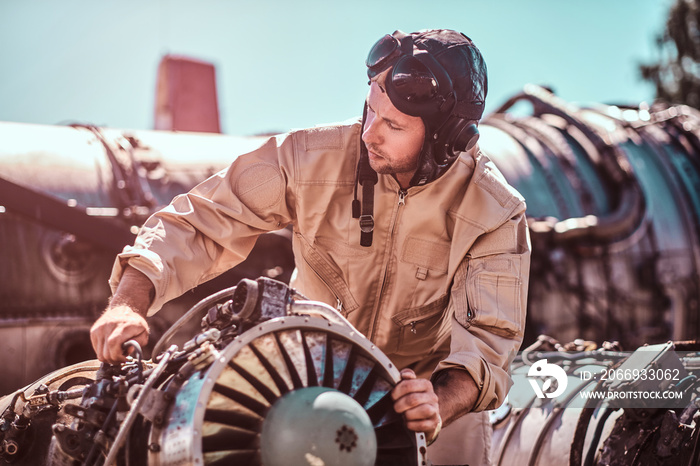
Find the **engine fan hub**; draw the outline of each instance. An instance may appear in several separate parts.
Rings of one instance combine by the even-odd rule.
[[[293,391],[280,398],[271,409],[262,427],[261,440],[263,464],[267,466],[284,466],[292,464],[374,465],[376,460],[377,440],[371,420],[361,405],[351,397],[339,391],[325,387],[308,387]]]

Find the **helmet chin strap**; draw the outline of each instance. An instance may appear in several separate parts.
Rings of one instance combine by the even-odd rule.
[[[361,232],[360,243],[362,247],[371,247],[373,238],[374,220],[373,214],[374,210],[374,187],[378,180],[378,175],[370,166],[367,147],[360,136],[360,156],[356,171],[356,178],[354,192],[354,197],[352,203],[352,212],[353,218],[359,218],[359,224]],[[364,130],[367,112],[367,104],[365,101],[361,130],[361,136]],[[362,187],[362,203],[358,200],[357,193],[358,182]]]
[[[420,186],[426,184],[434,179],[438,167],[435,161],[434,152],[434,145],[427,132],[421,149],[417,168],[408,186]]]

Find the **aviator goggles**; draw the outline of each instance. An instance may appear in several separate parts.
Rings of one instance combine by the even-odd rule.
[[[394,106],[400,111],[408,115],[426,118],[431,118],[441,114],[451,114],[456,102],[451,79],[445,70],[430,53],[421,49],[414,53],[412,36],[397,30],[393,35],[386,35],[376,42],[369,52],[366,63],[370,80],[390,67],[393,67],[385,82],[386,91]]]

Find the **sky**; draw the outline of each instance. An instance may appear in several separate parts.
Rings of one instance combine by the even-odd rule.
[[[654,87],[639,77],[638,64],[657,61],[659,55],[654,39],[662,32],[671,0],[422,0],[254,0],[0,0],[0,121],[52,124],[88,123],[115,128],[152,129],[157,66],[164,54],[183,55],[215,64],[222,133],[242,135],[288,130],[348,119],[360,115],[368,84],[364,62],[368,49],[383,35],[398,29],[408,32],[426,28],[451,28],[465,33],[479,46],[490,72],[486,112],[493,111],[529,83],[551,86],[561,98],[574,103],[636,104],[654,99]]]

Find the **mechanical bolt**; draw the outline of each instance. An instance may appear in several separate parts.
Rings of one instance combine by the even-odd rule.
[[[3,443],[4,450],[6,454],[10,455],[14,455],[18,453],[19,447],[16,441],[12,440],[5,440]]]

